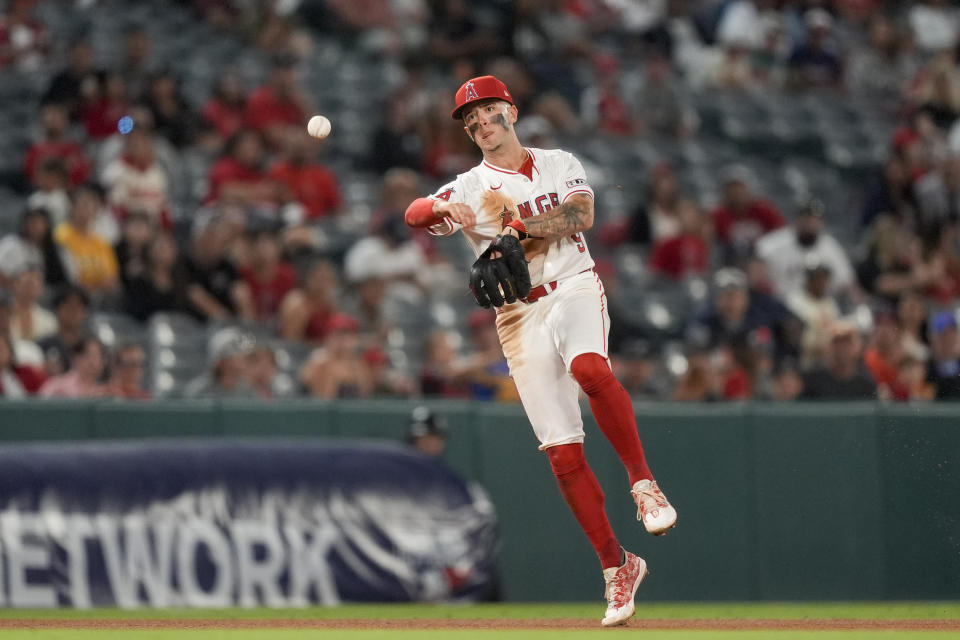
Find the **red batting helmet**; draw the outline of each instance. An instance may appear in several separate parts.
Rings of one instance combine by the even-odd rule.
[[[456,107],[451,114],[453,119],[460,119],[463,108],[477,101],[488,99],[501,99],[513,105],[513,99],[505,84],[494,76],[488,75],[470,79],[461,86],[455,95]]]

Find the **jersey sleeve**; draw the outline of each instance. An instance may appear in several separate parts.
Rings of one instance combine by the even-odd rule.
[[[565,202],[570,196],[580,193],[594,197],[594,193],[592,188],[587,180],[586,173],[581,163],[576,157],[569,153],[564,153],[561,157],[558,169],[559,177],[559,184],[557,185],[560,203]]]
[[[428,197],[432,200],[442,200],[450,202],[464,202],[461,180],[459,178],[442,186],[433,194]],[[426,228],[431,235],[443,236],[447,236],[451,235],[461,228],[461,225],[447,218],[443,218],[437,223]]]

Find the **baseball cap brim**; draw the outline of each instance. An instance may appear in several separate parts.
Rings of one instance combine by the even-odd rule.
[[[452,118],[456,120],[461,120],[465,110],[469,109],[472,105],[483,102],[491,102],[497,100],[497,98],[478,98],[478,99],[469,101],[458,107],[452,112]]]

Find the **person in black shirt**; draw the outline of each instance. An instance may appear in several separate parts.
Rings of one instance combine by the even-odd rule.
[[[831,338],[827,346],[826,366],[810,370],[803,377],[803,391],[799,399],[810,400],[871,400],[877,397],[877,389],[862,364],[862,339],[856,326],[844,319],[835,323],[831,332]]]
[[[254,321],[256,316],[252,293],[241,277],[237,268],[228,258],[227,252],[231,243],[243,228],[242,221],[232,219],[227,215],[217,215],[208,220],[200,221],[196,225],[190,254],[186,260],[188,311],[201,320],[224,320],[238,317],[250,322]]]
[[[147,258],[144,270],[136,275],[124,278],[124,309],[143,323],[155,313],[163,311],[172,312],[186,312],[188,308],[186,289],[187,277],[185,267],[178,259],[178,252],[175,240],[170,233],[160,232],[154,235],[147,248]]]
[[[785,356],[797,357],[803,323],[776,298],[750,288],[747,275],[740,269],[729,267],[720,269],[714,274],[712,295],[707,307],[697,314],[688,328],[688,340],[695,342],[701,342],[710,346],[743,344],[747,342],[752,332],[762,328],[772,336],[774,359],[778,361]]]
[[[82,100],[91,101],[99,90],[98,70],[93,67],[93,51],[90,41],[85,35],[73,41],[69,50],[67,67],[53,77],[50,84],[41,101],[43,105],[52,103],[64,105],[68,110],[72,119],[76,121],[79,116],[79,111]]]
[[[57,292],[53,304],[58,323],[58,332],[37,342],[44,356],[44,368],[48,376],[60,375],[71,368],[73,350],[87,335],[87,312],[89,305],[89,298],[82,288],[72,285],[68,285]]]
[[[141,211],[131,211],[123,222],[121,239],[114,248],[119,268],[121,284],[126,288],[131,279],[141,277],[147,272],[148,262],[149,246],[153,230],[149,216]]]

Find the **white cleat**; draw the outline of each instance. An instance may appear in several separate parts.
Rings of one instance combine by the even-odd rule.
[[[675,526],[677,521],[677,512],[659,488],[656,482],[644,479],[635,483],[630,491],[638,507],[637,520],[642,522],[648,532],[654,535],[662,535]]]
[[[646,562],[641,558],[629,552],[625,552],[626,561],[622,566],[605,569],[603,572],[606,585],[605,597],[608,602],[605,616],[600,623],[604,626],[613,626],[625,624],[628,619],[633,615],[635,610],[634,599],[637,590],[648,572]]]

